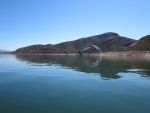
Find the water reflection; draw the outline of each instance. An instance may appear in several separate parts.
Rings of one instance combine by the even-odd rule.
[[[60,56],[54,55],[49,56],[47,55],[18,55],[16,56],[18,60],[27,61],[30,65],[37,66],[59,66],[65,68],[69,68],[78,71],[87,73],[98,74],[104,79],[117,79],[123,77],[119,75],[120,72],[133,73],[141,74],[139,75],[142,77],[149,77],[150,75],[150,59],[147,59],[139,57],[107,57],[93,56],[89,56],[67,55],[58,55]]]

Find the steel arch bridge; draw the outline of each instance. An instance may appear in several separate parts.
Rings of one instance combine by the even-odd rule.
[[[88,46],[83,49],[78,51],[79,54],[82,54],[86,51],[92,48],[95,48],[100,54],[102,52],[100,48],[97,46],[92,44]]]

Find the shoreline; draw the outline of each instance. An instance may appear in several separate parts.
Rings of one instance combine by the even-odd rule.
[[[129,56],[134,57],[150,57],[150,51],[124,51],[120,52],[106,52],[101,54],[101,56],[120,56],[125,57],[123,56],[131,57]]]
[[[150,51],[119,51],[117,52],[109,52],[95,53],[85,53],[81,55],[85,56],[83,55],[97,56],[137,56],[135,57],[139,56],[137,57],[141,56],[142,57],[143,56],[150,57]],[[72,53],[68,54],[62,53],[11,53],[9,54],[23,55],[80,55],[77,53]]]

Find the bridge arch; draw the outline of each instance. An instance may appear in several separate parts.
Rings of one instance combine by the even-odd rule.
[[[97,46],[92,44],[88,46],[83,49],[78,51],[79,54],[82,54],[86,51],[92,48],[94,48],[99,52],[101,53],[102,52],[100,48]]]

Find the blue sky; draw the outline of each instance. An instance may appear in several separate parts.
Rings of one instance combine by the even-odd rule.
[[[101,34],[107,32],[115,32],[123,36],[135,39],[139,39],[143,36],[150,34],[150,0],[0,0],[0,49],[13,50],[22,47],[35,44],[54,44],[66,41],[69,41],[84,37]]]

